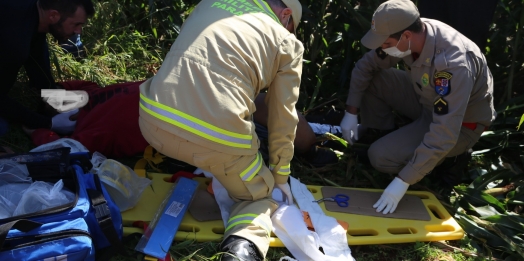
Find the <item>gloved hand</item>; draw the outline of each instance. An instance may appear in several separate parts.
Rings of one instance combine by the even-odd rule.
[[[402,197],[403,197],[409,186],[410,185],[399,178],[397,176],[388,186],[383,193],[380,198],[373,206],[373,208],[376,208],[376,212],[381,212],[384,208],[383,214],[393,213]]]
[[[71,111],[57,114],[52,119],[52,123],[51,130],[59,134],[69,134],[73,132],[76,126],[76,120],[70,120],[70,117],[78,113],[79,109],[76,109]]]
[[[213,177],[213,174],[207,171],[200,169],[202,168],[198,168],[192,173],[195,174],[203,174],[206,176],[204,177],[211,178]]]
[[[355,140],[358,140],[358,119],[357,115],[353,114],[350,113],[346,111],[344,116],[340,124],[342,131],[343,138],[352,145],[353,145],[352,137],[351,132],[353,132],[353,136]]]
[[[291,192],[290,185],[286,182],[287,183],[279,184],[275,184],[275,187],[280,189],[281,190],[283,194],[283,199],[284,197],[287,201],[288,205],[292,205],[293,203],[293,197]]]

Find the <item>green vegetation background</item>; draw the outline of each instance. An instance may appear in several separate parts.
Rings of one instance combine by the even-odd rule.
[[[464,185],[448,188],[431,177],[410,189],[428,190],[434,193],[455,217],[467,233],[467,237],[460,241],[370,246],[351,246],[353,255],[360,260],[524,260],[524,219],[522,212],[524,201],[524,174],[523,131],[516,128],[521,124],[524,111],[524,0],[500,0],[493,21],[485,53],[495,81],[496,107],[499,115],[495,123],[474,148],[475,152],[464,178]],[[76,80],[89,80],[104,86],[113,83],[142,80],[154,75],[179,32],[183,21],[199,1],[195,0],[94,0],[97,13],[88,23],[82,35],[87,53],[87,57],[78,60],[62,52],[58,45],[51,45],[51,60],[57,81]],[[357,60],[367,51],[359,41],[370,26],[370,17],[382,0],[301,0],[311,12],[300,26],[297,37],[304,42],[305,50],[300,99],[297,107],[303,114],[321,114],[331,109],[343,110],[352,68]],[[355,158],[352,147],[341,152],[341,160],[337,164],[318,169],[313,168],[306,162],[293,160],[293,175],[310,184],[384,188],[389,183],[389,177],[375,171]],[[178,260],[213,260],[217,242],[203,243],[187,241],[174,243],[170,253]],[[15,126],[6,137],[0,139],[0,144],[9,146],[18,151],[26,151],[33,147],[29,139]],[[40,95],[25,87],[26,77],[22,72],[19,78],[18,88],[14,88],[10,95],[31,106]],[[267,260],[277,260],[287,254],[285,249],[271,249]],[[136,158],[128,158],[121,161],[132,166]],[[112,260],[126,260],[122,256]]]

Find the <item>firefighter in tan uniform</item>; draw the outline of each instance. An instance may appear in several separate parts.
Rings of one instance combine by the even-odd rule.
[[[493,80],[485,58],[480,49],[471,41],[449,26],[436,20],[421,18],[415,5],[409,0],[390,0],[380,5],[373,15],[371,29],[362,39],[362,44],[372,50],[365,54],[356,64],[352,74],[345,116],[341,123],[345,139],[358,139],[359,129],[372,128],[383,130],[394,129],[393,110],[409,117],[413,122],[390,133],[373,143],[367,153],[371,163],[379,172],[399,174],[390,184],[373,207],[385,214],[392,213],[410,185],[418,182],[447,157],[453,157],[468,151],[478,140],[482,132],[492,123],[496,116],[493,104]],[[405,71],[391,68],[400,62],[404,65]],[[360,108],[361,124],[357,124],[357,112]]]
[[[214,175],[227,190],[230,196],[236,203],[231,210],[220,252],[226,252],[220,260],[262,260],[268,251],[270,234],[272,230],[271,214],[279,205],[270,197],[274,187],[281,188],[288,202],[292,204],[292,196],[287,182],[290,171],[290,162],[293,156],[293,143],[298,120],[295,105],[298,98],[302,64],[303,46],[293,33],[301,20],[302,8],[299,0],[202,0],[185,22],[179,35],[170,50],[157,74],[140,86],[140,128],[146,140],[160,152],[170,157],[184,161]],[[252,116],[255,111],[255,97],[265,88],[267,92],[265,101],[268,107],[269,153],[269,168],[265,165],[258,151],[259,145]]]

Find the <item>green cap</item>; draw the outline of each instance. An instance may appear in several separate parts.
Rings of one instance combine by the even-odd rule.
[[[286,6],[292,10],[292,17],[294,25],[294,30],[296,34],[297,28],[301,20],[302,14],[302,6],[299,0],[282,0],[282,1]]]
[[[382,45],[390,35],[397,33],[409,27],[420,17],[420,13],[414,3],[410,0],[390,0],[381,4],[374,13],[371,24],[371,28],[362,39],[361,41],[363,45],[370,49],[376,49]]]

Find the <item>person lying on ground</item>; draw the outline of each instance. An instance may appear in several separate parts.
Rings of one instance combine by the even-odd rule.
[[[60,135],[47,128],[32,130],[26,128],[26,132],[30,135],[34,145],[38,146],[66,137],[74,139],[81,143],[91,152],[97,151],[110,158],[117,158],[141,155],[148,144],[143,137],[138,124],[138,111],[139,105],[135,102],[140,98],[139,86],[143,81],[116,84],[101,87],[95,83],[87,81],[66,81],[58,84],[64,89],[70,91],[86,91],[89,97],[88,102],[84,107],[80,109],[76,119],[77,123],[74,131],[68,136]],[[297,128],[297,138],[293,141],[296,155],[303,157],[307,162],[316,167],[320,167],[330,163],[335,163],[339,159],[332,150],[316,148],[316,136],[311,127],[302,115],[298,114],[299,122]],[[267,117],[268,109],[264,102],[265,92],[258,95],[255,101],[257,109],[253,116],[256,127],[256,132],[261,141],[261,153],[265,158],[268,152],[267,147],[268,134],[267,129]]]

